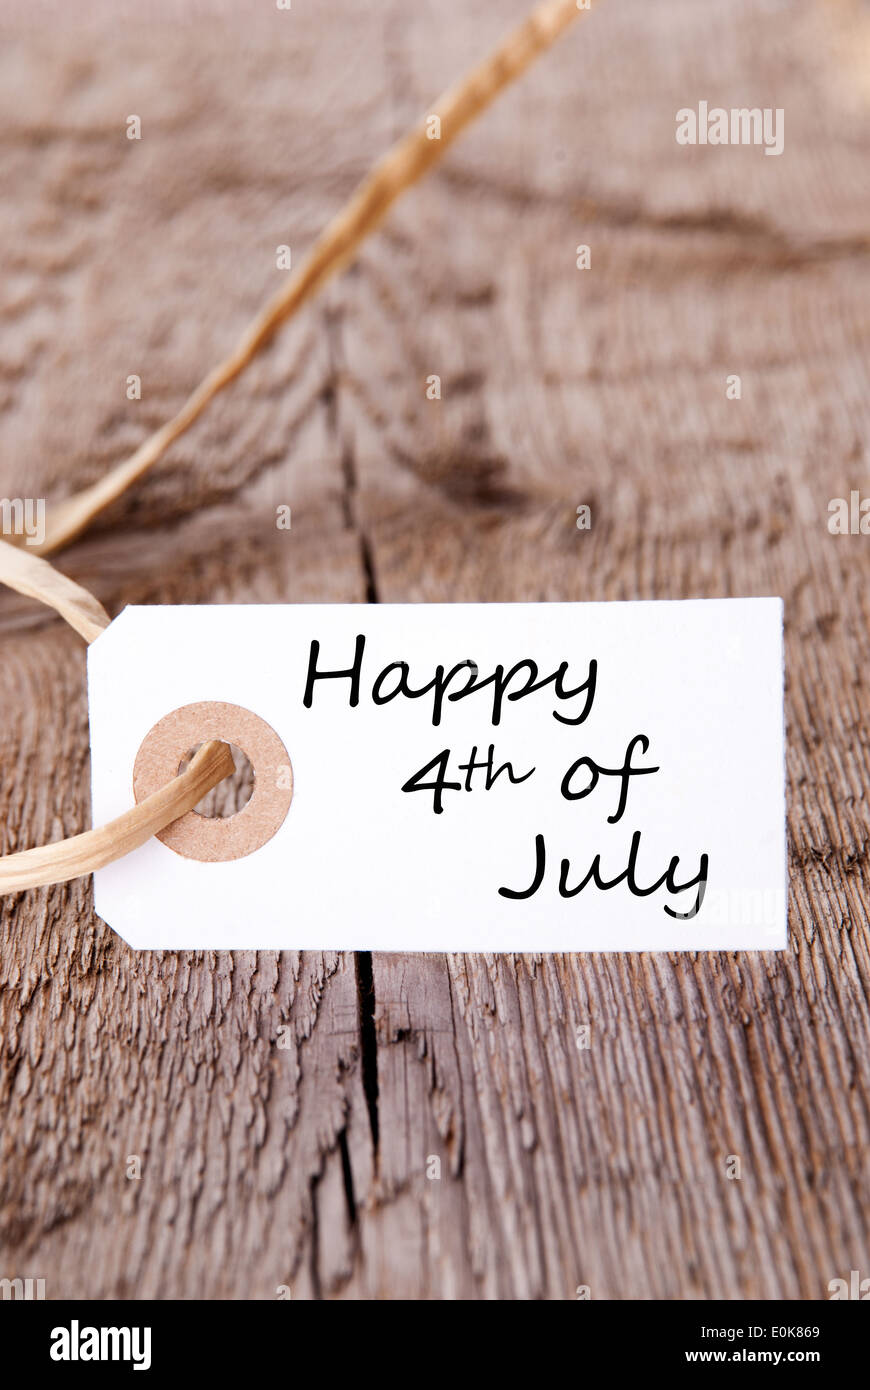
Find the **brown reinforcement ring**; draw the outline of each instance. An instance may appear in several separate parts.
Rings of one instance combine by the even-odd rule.
[[[142,742],[135,761],[133,776],[133,793],[137,804],[175,777],[184,758],[196,745],[217,739],[241,749],[253,765],[255,781],[253,795],[238,813],[224,819],[188,812],[157,835],[158,839],[181,856],[209,863],[244,858],[272,839],[286,818],[293,795],[293,771],[286,748],[272,727],[249,709],[227,703],[202,701],[174,710],[155,724]]]

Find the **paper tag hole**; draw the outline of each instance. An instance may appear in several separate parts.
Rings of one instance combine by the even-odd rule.
[[[170,711],[151,728],[140,745],[133,768],[133,791],[137,804],[172,778],[204,741],[219,740],[230,745],[237,771],[216,788],[212,801],[204,797],[196,809],[210,814],[188,812],[159,833],[158,840],[182,857],[213,863],[244,858],[266,845],[285,823],[293,798],[294,774],[287,749],[275,729],[251,710],[225,702],[201,701]]]
[[[227,819],[239,813],[250,802],[255,786],[255,770],[250,760],[242,749],[233,744],[229,744],[235,765],[235,773],[218,784],[194,807],[194,813],[206,819]],[[191,748],[179,764],[178,774],[184,771],[202,744],[197,744]]]

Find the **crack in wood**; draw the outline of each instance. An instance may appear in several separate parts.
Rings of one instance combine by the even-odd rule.
[[[350,439],[341,437],[338,394],[343,362],[341,337],[342,317],[339,312],[326,310],[324,320],[328,347],[329,377],[323,393],[328,429],[339,451],[344,489],[342,503],[345,525],[357,535],[367,603],[379,602],[372,549],[365,530],[360,521],[358,503],[358,477],[355,453]],[[379,1140],[377,1032],[375,1020],[376,999],[371,951],[354,953],[358,1003],[358,1021],[362,1079],[371,1132],[375,1166],[378,1162]],[[341,1153],[346,1195],[352,1224],[357,1220],[350,1156],[345,1135]]]
[[[378,1071],[377,1036],[375,1017],[376,999],[373,970],[372,952],[355,952],[355,960],[359,1013],[359,1029],[363,1088],[366,1099],[376,1166],[378,1159],[380,1135],[378,1100],[379,1092]]]

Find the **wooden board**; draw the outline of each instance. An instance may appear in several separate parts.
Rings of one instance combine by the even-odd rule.
[[[89,881],[16,896],[0,908],[0,1277],[45,1277],[48,1298],[273,1298],[286,1285],[294,1298],[573,1298],[582,1284],[597,1298],[825,1298],[831,1278],[870,1273],[867,641],[870,538],[828,534],[827,501],[870,486],[870,184],[870,11],[857,0],[737,0],[729,6],[603,0],[399,207],[350,272],[296,320],[145,481],[60,560],[115,613],[126,603],[617,599],[779,594],[786,600],[791,947],[784,955],[416,956],[134,953],[94,916]],[[276,246],[301,253],[383,147],[524,10],[523,0],[481,0],[192,7],[94,3],[72,10],[41,0],[5,17],[0,72],[3,273],[0,279],[0,496],[59,496],[96,478],[170,415],[276,286]],[[3,853],[75,832],[90,823],[83,646],[48,613],[10,594],[0,598],[0,819]],[[675,112],[699,102],[784,108],[785,152],[676,146]],[[275,529],[275,507],[292,505],[292,531]],[[727,374],[742,376],[742,400],[725,400]],[[576,530],[578,504],[592,505],[592,531]],[[575,269],[577,244],[592,247],[592,270]],[[125,139],[127,115],[140,115],[142,141]],[[426,400],[428,375],[442,377],[442,400]],[[125,399],[131,373],[142,376],[142,400]],[[741,1180],[726,1178],[728,1155],[741,1158]]]

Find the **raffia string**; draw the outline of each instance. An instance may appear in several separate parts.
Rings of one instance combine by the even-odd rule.
[[[371,170],[336,217],[328,224],[302,263],[249,326],[230,355],[207,375],[174,417],[143,442],[135,452],[96,483],[48,509],[44,541],[28,550],[0,542],[0,581],[54,608],[88,643],[96,639],[111,619],[91,594],[38,556],[58,551],[82,533],[99,514],[133,485],[200,416],[214,397],[233,381],[284,323],[332,277],[351,263],[364,239],[377,228],[394,202],[436,164],[462,131],[584,12],[592,0],[543,0],[520,26],[508,35],[487,58],[437,101],[425,119],[396,143]],[[186,771],[129,811],[103,826],[56,843],[0,858],[0,894],[65,881],[86,875],[134,850],[196,805],[202,797],[235,769],[228,745],[209,741],[197,752]],[[429,138],[428,129],[432,115],[440,119],[440,138]]]
[[[346,204],[320,235],[305,260],[250,324],[229,356],[208,374],[175,415],[102,479],[70,498],[48,508],[45,536],[38,553],[49,554],[61,549],[88,527],[92,520],[136,482],[199,417],[212,399],[239,375],[283,323],[354,258],[362,242],[380,223],[399,196],[428,172],[469,124],[583,13],[576,0],[543,0],[520,26],[510,33],[482,63],[440,97],[425,119],[403,137],[376,163]],[[440,139],[430,139],[426,130],[431,116],[440,118]]]
[[[106,825],[58,842],[0,858],[0,894],[63,882],[88,874],[134,850],[196,806],[205,794],[236,769],[229,746],[212,740],[201,747],[183,773],[124,814]],[[90,644],[111,624],[109,616],[90,592],[56,570],[49,562],[15,548],[0,540],[0,582],[53,608]]]
[[[195,806],[217,783],[233,773],[235,766],[230,748],[224,743],[212,741],[199,749],[184,772],[127,812],[102,826],[61,841],[0,858],[0,894],[63,882],[91,873],[131,852]]]
[[[34,598],[51,607],[59,614],[90,644],[110,623],[111,619],[97,599],[81,586],[59,572],[47,561],[2,541],[0,545],[0,581],[22,594]]]

